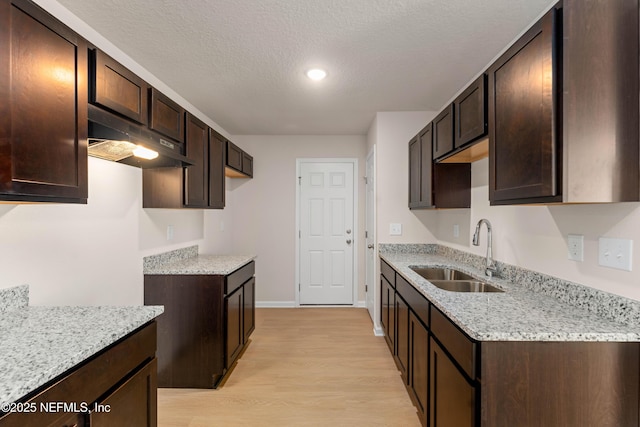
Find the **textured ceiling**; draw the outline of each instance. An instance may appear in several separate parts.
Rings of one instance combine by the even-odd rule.
[[[225,129],[232,134],[365,134],[377,111],[438,110],[511,41],[552,3],[547,0],[57,0],[63,5]],[[323,82],[311,82],[303,73],[310,67],[323,67],[330,73]]]

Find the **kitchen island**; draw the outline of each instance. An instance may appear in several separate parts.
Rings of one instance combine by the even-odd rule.
[[[640,303],[621,297],[499,262],[499,279],[484,276],[484,258],[438,245],[381,245],[381,319],[386,338],[409,393],[424,425],[495,426],[572,425],[589,426],[638,425],[638,404],[640,377]],[[442,290],[413,270],[417,268],[454,268],[505,291],[488,293],[454,292]]]
[[[155,318],[163,312],[163,308],[156,306],[106,307],[52,307],[28,305],[28,286],[0,289],[0,334],[2,341],[0,354],[0,426],[12,426],[47,425],[58,420],[69,419],[94,425],[107,425],[123,416],[126,404],[121,397],[136,399],[135,404],[143,404],[144,413],[137,411],[141,418],[155,422]],[[147,380],[151,388],[142,390],[128,387]],[[108,413],[93,410],[96,406],[111,409]]]
[[[144,304],[159,304],[165,306],[165,315],[158,322],[158,385],[162,387],[183,388],[216,388],[223,384],[249,342],[249,338],[255,327],[255,256],[215,255],[199,254],[197,245],[144,258]]]

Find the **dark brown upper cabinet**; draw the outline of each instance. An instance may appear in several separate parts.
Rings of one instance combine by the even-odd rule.
[[[451,152],[454,148],[453,128],[454,122],[454,117],[455,113],[453,104],[451,104],[437,116],[433,121],[433,158],[438,159]]]
[[[543,203],[598,203],[640,201],[639,123],[639,27],[638,23],[639,7],[637,0],[589,2],[567,0],[551,10],[503,55],[489,70],[490,172],[490,200],[492,204]]]
[[[184,122],[185,110],[178,104],[154,88],[150,89],[150,108],[149,127],[154,130],[176,141],[184,143]]]
[[[490,136],[489,163],[489,196],[491,204],[503,204],[560,201],[561,165],[558,154],[561,147],[558,116],[561,104],[561,76],[558,71],[561,36],[561,14],[555,7],[536,23],[489,68],[489,132]]]
[[[225,205],[224,153],[226,140],[193,115],[186,112],[186,155],[194,164],[186,168],[152,168],[143,170],[143,208],[156,208],[175,209],[186,208],[223,209]]]
[[[431,122],[426,127],[419,132],[409,143],[409,209],[433,208],[432,179],[432,149],[433,127]]]
[[[0,200],[20,202],[45,202],[86,203],[88,187],[87,164],[87,135],[88,127],[87,108],[88,96],[87,92],[88,48],[85,40],[33,3],[21,0],[1,0],[0,5],[0,192]]]
[[[483,74],[461,93],[453,102],[455,110],[454,143],[454,147],[456,150],[463,147],[472,142],[484,137],[488,134],[487,90],[487,79],[486,74]]]
[[[148,86],[146,82],[100,50],[90,50],[91,65],[90,70],[91,75],[90,96],[90,102],[97,105],[110,110],[145,126],[148,124]]]
[[[470,208],[471,172],[471,163],[434,163],[432,156],[432,142],[434,137],[435,119],[409,142],[409,209],[445,208]]]
[[[209,141],[209,127],[190,113],[186,114],[186,156],[193,160],[194,164],[184,169],[185,191],[185,198],[184,203],[186,207],[208,207],[208,193]]]
[[[226,145],[226,168],[225,173],[227,177],[236,178],[253,178],[253,157],[246,153],[239,147],[230,141],[227,140]]]
[[[638,0],[596,1],[564,0],[563,5],[563,110],[562,119],[564,169],[563,174],[563,201],[569,203],[610,202],[640,201],[639,142],[639,30],[638,26],[639,4]]]
[[[209,163],[209,208],[221,209],[225,207],[225,161],[226,139],[210,128]]]

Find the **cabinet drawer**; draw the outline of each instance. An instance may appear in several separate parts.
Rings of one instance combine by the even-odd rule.
[[[411,309],[427,328],[429,326],[429,308],[430,304],[428,300],[417,290],[402,277],[398,275],[396,282],[396,290],[406,302]]]
[[[381,259],[380,262],[380,269],[381,273],[389,283],[391,286],[395,288],[396,283],[395,278],[395,272],[391,266],[389,266],[386,262]]]
[[[185,137],[184,133],[185,111],[181,106],[154,88],[151,88],[150,122],[149,127],[154,130],[162,134],[179,142],[183,143]]]
[[[449,353],[471,379],[475,379],[477,375],[476,366],[476,343],[469,338],[443,314],[437,309],[434,306],[431,311],[431,331],[435,337]]]
[[[225,279],[225,295],[228,295],[234,292],[235,290],[252,277],[254,276],[255,272],[255,263],[256,262],[252,261],[229,275]]]

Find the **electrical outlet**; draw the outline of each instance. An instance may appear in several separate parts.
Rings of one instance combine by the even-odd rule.
[[[391,235],[395,235],[397,236],[402,235],[402,224],[400,223],[391,223],[390,225],[390,229],[389,234]]]
[[[599,247],[598,251],[599,255],[599,265],[612,268],[628,271],[632,271],[632,251],[633,241],[628,239],[621,239],[602,237],[599,240]]]
[[[576,261],[583,262],[584,260],[584,235],[576,235],[568,234],[568,259]]]
[[[166,237],[167,241],[169,241],[173,240],[174,236],[174,226],[172,225],[168,225],[167,228],[166,233]]]
[[[457,224],[453,225],[453,236],[454,238],[458,238],[459,236],[459,226],[460,225]]]

